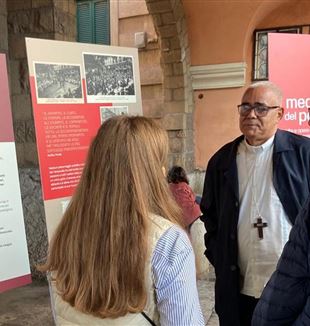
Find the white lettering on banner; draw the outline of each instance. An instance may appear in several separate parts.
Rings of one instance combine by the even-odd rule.
[[[287,98],[285,102],[286,102],[286,109],[291,110],[295,110],[302,109],[302,110],[306,109],[310,109],[310,98]],[[299,126],[300,126],[306,122],[310,123],[309,122],[310,118],[310,113],[306,111],[301,111],[289,112],[289,111],[284,114],[284,120],[289,121],[298,121]]]
[[[299,125],[300,125],[305,122],[310,120],[310,116],[309,112],[299,112]]]
[[[286,101],[286,108],[289,109],[303,109],[310,108],[310,98],[287,98]]]
[[[84,164],[85,163],[79,163],[75,164],[72,164],[60,166],[57,166],[49,167],[49,177],[51,186],[51,190],[58,190],[68,188],[72,188],[76,187],[80,179],[83,170]]]

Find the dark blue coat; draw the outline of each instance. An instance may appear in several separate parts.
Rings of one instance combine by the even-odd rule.
[[[202,219],[206,228],[205,241],[206,249],[205,254],[215,269],[216,276],[215,293],[215,308],[220,318],[221,326],[239,326],[239,306],[238,299],[240,290],[239,283],[238,251],[237,230],[239,210],[238,175],[236,161],[236,154],[239,143],[243,140],[244,136],[240,136],[232,142],[225,145],[210,159],[206,173],[203,195],[201,203]],[[273,184],[286,213],[293,224],[298,213],[308,197],[310,190],[310,139],[284,131],[278,130],[275,136],[273,155]]]
[[[259,302],[254,312],[252,322],[252,326],[292,326],[310,326],[310,198],[298,216],[289,236],[289,240],[285,246],[276,270],[267,284],[263,292]]]

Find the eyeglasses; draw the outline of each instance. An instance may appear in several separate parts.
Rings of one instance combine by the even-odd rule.
[[[245,116],[253,109],[256,115],[256,116],[261,117],[266,116],[270,110],[280,108],[280,106],[269,106],[262,104],[253,104],[255,105],[247,104],[242,104],[238,105],[238,111],[241,116]]]

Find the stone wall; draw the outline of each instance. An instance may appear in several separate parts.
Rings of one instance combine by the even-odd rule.
[[[0,32],[1,30],[0,37],[0,52],[3,53],[7,53],[8,51],[8,38],[7,19],[7,15],[6,0],[0,0]]]
[[[36,270],[36,265],[43,262],[46,255],[48,243],[47,242],[47,232],[46,228],[44,208],[42,200],[42,196],[40,178],[39,172],[37,168],[20,168],[19,171],[20,184],[22,197],[24,217],[28,248],[32,277],[38,280],[44,276]]]
[[[10,78],[10,87],[14,129],[20,178],[26,232],[32,275],[36,278],[43,276],[35,270],[35,265],[41,262],[46,255],[47,245],[47,237],[40,179],[38,168],[38,160],[34,125],[29,85],[28,69],[25,44],[25,37],[31,37],[60,40],[76,41],[76,5],[75,0],[7,0],[7,26],[8,33],[7,37],[8,47]],[[5,6],[5,1],[0,0],[0,25],[4,15],[6,21]],[[0,48],[5,41],[1,32],[0,41]]]

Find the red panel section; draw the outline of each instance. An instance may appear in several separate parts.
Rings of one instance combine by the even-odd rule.
[[[6,58],[5,54],[0,54],[0,118],[0,142],[14,142],[14,137],[12,120],[10,100],[8,82],[7,69],[6,62]]]
[[[72,196],[81,175],[89,145],[101,124],[99,106],[111,105],[111,103],[107,104],[100,103],[92,104],[85,103],[63,104],[38,104],[36,97],[34,77],[30,77],[30,83],[34,115],[39,160],[43,195],[43,199],[47,200]],[[85,82],[83,79],[83,87],[85,95]]]
[[[27,274],[29,275],[26,275],[11,279],[3,281],[0,281],[0,293],[1,293],[10,289],[11,289],[29,284],[32,282],[31,275],[32,274]]]

